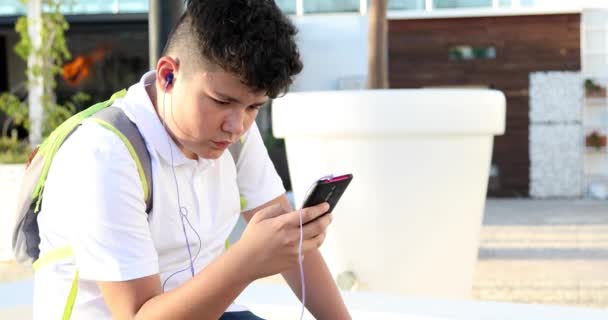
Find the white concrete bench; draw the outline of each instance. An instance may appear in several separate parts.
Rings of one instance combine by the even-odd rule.
[[[473,301],[415,297],[403,297],[372,293],[354,292],[344,292],[343,296],[352,314],[354,319],[413,320],[541,320],[604,320],[608,319],[608,310],[555,306]],[[298,319],[300,312],[300,304],[287,286],[282,285],[255,283],[246,290],[239,298],[237,302],[248,306],[255,313],[267,319]],[[33,287],[32,280],[7,284],[0,284],[0,319],[23,320],[32,318],[31,308]],[[309,314],[305,319],[313,319]]]

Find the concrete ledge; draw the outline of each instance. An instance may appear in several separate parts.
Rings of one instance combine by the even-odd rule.
[[[355,319],[446,320],[510,320],[514,319],[523,320],[537,320],[541,319],[562,320],[582,319],[589,320],[603,320],[608,319],[608,310],[557,306],[488,302],[420,297],[413,297],[395,296],[376,293],[352,292],[343,292],[344,299]],[[300,304],[286,285],[255,283],[242,293],[236,303],[247,305],[253,312],[267,319],[282,319],[297,318],[300,313]],[[33,288],[32,280],[0,285],[0,319],[31,319],[31,308]],[[313,319],[311,315],[307,315],[306,319]]]
[[[510,320],[514,319],[523,320],[537,320],[541,319],[562,320],[580,319],[591,320],[603,320],[608,319],[608,310],[586,308],[491,302],[484,302],[463,300],[405,296],[397,296],[375,293],[353,292],[344,292],[343,296],[352,314],[354,319],[389,319],[420,320]],[[248,288],[239,298],[239,303],[245,304],[261,316],[270,319],[296,318],[299,314],[300,306],[298,302],[287,286],[279,285],[260,284],[256,283]]]
[[[11,245],[11,238],[15,209],[16,203],[16,199],[18,195],[20,183],[24,172],[24,165],[22,164],[11,165],[7,164],[0,164],[0,237],[0,261],[13,260],[13,255]]]

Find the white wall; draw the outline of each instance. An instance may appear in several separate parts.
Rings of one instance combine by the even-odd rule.
[[[305,69],[297,77],[290,90],[295,91],[328,90],[338,89],[338,81],[350,78],[361,79],[365,80],[367,73],[367,16],[361,16],[357,14],[338,14],[334,15],[292,16],[292,20],[299,30],[297,37],[298,44]]]
[[[604,8],[608,7],[608,1],[604,0],[545,0],[535,0],[535,7],[574,7],[581,8],[604,7]]]

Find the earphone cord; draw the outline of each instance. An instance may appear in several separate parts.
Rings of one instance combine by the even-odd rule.
[[[302,303],[301,308],[300,320],[302,320],[304,316],[306,301],[305,272],[304,274],[303,259],[304,259],[303,254],[303,208],[303,204],[299,211],[300,227],[299,251],[299,266],[300,270],[301,290],[301,299]],[[311,191],[315,185],[314,182],[309,188],[306,194],[307,196]]]
[[[300,270],[301,290],[302,304],[301,309],[300,320],[302,320],[304,315],[306,299],[305,278],[303,264],[303,256],[302,252],[303,242],[303,224],[302,220],[303,212],[303,208],[301,208],[299,216],[300,220],[300,228],[299,251],[299,264]]]
[[[170,152],[171,164],[172,172],[174,179],[176,190],[177,199],[179,210],[180,220],[182,225],[182,229],[186,243],[187,248],[189,257],[189,267],[192,277],[194,277],[194,272],[192,252],[191,253],[190,243],[188,238],[184,221],[184,219],[197,237],[199,241],[199,246],[198,250],[194,259],[196,259],[200,253],[202,245],[202,242],[200,236],[196,231],[192,225],[188,218],[188,213],[187,209],[181,205],[181,200],[175,170],[173,152],[173,146],[170,141],[169,135],[167,138]],[[165,115],[165,110],[166,90],[169,84],[167,81],[163,95],[163,126],[167,129],[166,125],[164,121]],[[166,282],[175,275],[181,272],[188,270],[188,268],[185,268],[174,273],[169,276],[163,283],[163,292]],[[172,104],[172,97],[171,99],[171,106]]]

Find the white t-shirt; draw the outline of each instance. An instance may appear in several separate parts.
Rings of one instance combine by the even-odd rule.
[[[176,180],[179,188],[179,199],[188,219],[185,223],[187,238],[192,254],[196,273],[225,252],[225,242],[234,226],[240,213],[240,194],[248,201],[245,210],[254,208],[282,195],[285,191],[265,148],[256,124],[248,131],[236,166],[229,151],[216,160],[199,159],[194,161],[185,157],[169,137],[158,117],[144,87],[154,81],[154,71],[144,74],[139,83],[130,87],[125,97],[115,101],[114,105],[122,108],[130,119],[137,125],[145,141],[151,157],[153,181],[153,210],[147,215],[142,186],[135,163],[124,144],[115,133],[91,121],[87,121],[72,134],[55,156],[46,182],[41,209],[38,217],[41,239],[41,256],[50,250],[68,245],[73,246],[75,257],[44,267],[34,274],[34,319],[61,319],[76,267],[80,274],[79,289],[71,319],[111,319],[111,314],[95,281],[123,281],[159,274],[165,291],[173,289],[191,278],[189,255],[179,213]],[[242,311],[243,307],[233,305],[226,311]],[[175,179],[171,165],[171,149],[173,154]]]

